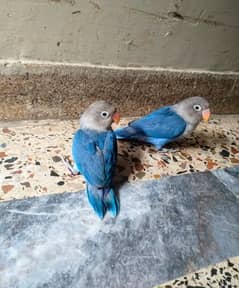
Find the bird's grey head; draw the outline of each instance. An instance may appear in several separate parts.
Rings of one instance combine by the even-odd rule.
[[[82,129],[86,129],[99,131],[103,131],[110,130],[111,128],[112,122],[114,122],[118,123],[120,119],[119,114],[114,107],[110,104],[103,100],[101,100],[93,103],[85,110],[80,119],[80,128]]]
[[[208,121],[210,116],[209,104],[207,100],[204,98],[197,96],[193,97],[187,98],[178,103],[174,105],[173,106],[174,110],[188,123],[194,126],[198,125],[201,120]]]

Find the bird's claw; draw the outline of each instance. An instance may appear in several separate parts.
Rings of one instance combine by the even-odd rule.
[[[74,176],[79,174],[79,172],[74,169],[74,168],[70,163],[70,161],[62,156],[61,157],[62,162],[63,162],[70,173],[70,176]]]
[[[178,148],[174,149],[176,148],[162,148],[157,151],[160,153],[174,153],[179,152],[179,149]]]

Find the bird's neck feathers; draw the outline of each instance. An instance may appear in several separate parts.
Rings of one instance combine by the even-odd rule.
[[[179,116],[183,118],[186,123],[194,127],[196,127],[199,123],[201,121],[199,121],[194,117],[185,111],[185,107],[182,105],[180,104],[182,103],[178,103],[174,105],[173,104],[172,108]]]
[[[86,130],[90,130],[95,131],[101,133],[101,132],[105,132],[111,130],[111,127],[108,128],[108,127],[103,126],[99,123],[97,122],[93,119],[89,117],[86,116],[88,115],[82,115],[81,119],[80,120],[80,129]]]

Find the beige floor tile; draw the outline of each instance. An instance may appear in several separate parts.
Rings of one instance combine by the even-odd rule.
[[[71,144],[74,131],[78,128],[78,121],[42,120],[44,121],[26,121],[6,123],[0,123],[0,200],[8,200],[54,193],[71,192],[78,191],[84,188],[84,180],[82,176],[78,176],[70,177],[65,167],[60,158],[62,155],[71,159]],[[239,115],[214,116],[208,124],[202,123],[191,136],[178,143],[171,144],[176,148],[179,148],[179,152],[173,153],[160,153],[151,146],[146,144],[140,144],[123,141],[119,141],[118,163],[116,173],[116,182],[129,181],[138,181],[150,179],[158,179],[164,176],[171,175],[175,175],[215,169],[239,164]],[[120,126],[122,126],[133,119],[128,118],[121,121]]]

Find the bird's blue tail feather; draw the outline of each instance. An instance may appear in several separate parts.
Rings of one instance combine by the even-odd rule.
[[[114,191],[111,187],[108,191],[105,191],[104,196],[104,203],[107,208],[107,210],[111,213],[113,217],[117,216],[118,212],[119,214],[119,210],[120,204],[119,206],[119,201],[116,196]]]
[[[129,139],[133,137],[131,136],[135,136],[136,132],[135,129],[134,129],[131,127],[123,127],[125,128],[121,128],[114,131],[117,139]]]
[[[97,215],[99,216],[102,220],[105,214],[106,210],[103,200],[104,195],[103,197],[104,192],[103,190],[89,184],[88,183],[86,189],[88,200],[89,202],[92,207]]]
[[[103,219],[107,210],[111,213],[114,218],[119,212],[119,202],[112,188],[98,188],[89,184],[88,183],[86,189],[88,200],[91,206],[100,219]]]

